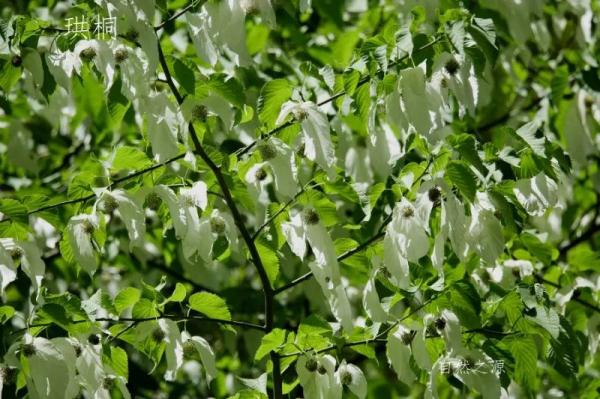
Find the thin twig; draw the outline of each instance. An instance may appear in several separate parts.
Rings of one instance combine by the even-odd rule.
[[[235,326],[264,331],[264,326],[248,322],[242,321],[220,319],[201,316],[162,315],[154,317],[140,318],[133,318],[127,317],[114,319],[104,317],[91,320],[82,319],[70,321],[70,324],[78,324],[90,322],[104,322],[117,324],[131,322],[135,324],[150,321],[155,321],[161,319],[167,319],[175,321],[187,321],[191,320]],[[14,331],[12,334],[17,334],[26,331],[31,328],[40,327],[47,327],[56,323],[41,323],[39,324],[32,324],[25,328]]]
[[[164,166],[183,158],[186,153],[182,153],[161,163],[142,169],[120,178],[114,180],[107,188],[111,189],[120,184]],[[27,216],[41,212],[72,204],[85,202],[96,197],[96,194],[91,194],[87,196],[75,199],[68,200],[53,204],[44,206],[41,207],[28,212]],[[0,222],[3,223],[11,220],[11,216],[5,216]]]
[[[262,139],[264,139],[272,136],[280,131],[297,123],[298,121],[294,120],[290,120],[262,135]],[[347,94],[345,90],[335,94],[328,98],[316,104],[319,107],[334,101],[339,98]],[[256,140],[236,152],[236,155],[239,157],[247,153],[257,144],[259,140]],[[419,51],[424,50],[432,46],[441,40],[443,37],[438,37],[416,50]],[[399,64],[409,58],[409,54],[406,54],[388,65],[388,68]],[[356,89],[367,83],[371,80],[371,76],[368,75],[361,78],[356,85]],[[384,69],[379,69],[376,74],[380,74],[384,73]]]
[[[359,341],[348,342],[343,345],[343,347],[349,347],[376,342],[380,342],[385,335],[400,323],[405,320],[412,316],[430,303],[437,298],[438,294],[436,294],[424,302],[416,308],[412,310],[406,315],[394,322],[387,328],[372,338]],[[316,351],[315,353],[321,353],[333,350],[339,347],[336,345],[332,345],[325,348]],[[301,352],[296,352],[291,354],[279,355],[282,357],[288,357],[300,355],[303,353]]]
[[[289,200],[276,212],[258,228],[252,237],[253,241],[257,239],[261,231],[265,228],[270,224],[290,206],[297,198],[305,192],[308,187],[309,182],[293,197]],[[312,187],[319,186],[316,185]]]
[[[385,236],[384,228],[392,221],[392,214],[390,214],[384,221],[376,234],[355,248],[344,253],[337,257],[337,261],[339,262],[356,254],[367,248],[367,247]],[[312,270],[299,277],[287,284],[275,290],[275,295],[287,290],[311,278],[313,275]],[[415,183],[419,181],[425,174],[433,162],[436,157],[431,157],[426,166],[416,179],[413,182],[411,189],[413,188]]]
[[[164,21],[160,24],[154,27],[154,30],[157,32],[164,28],[167,24],[178,19],[178,18],[186,13],[190,10],[197,5],[201,4],[200,3],[199,1],[194,0],[187,6],[179,12],[175,14],[171,17]],[[203,3],[207,0],[205,0],[201,2]]]

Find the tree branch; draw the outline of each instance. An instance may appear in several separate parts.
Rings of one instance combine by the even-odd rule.
[[[226,180],[219,166],[214,163],[200,142],[192,122],[188,127],[195,152],[207,165],[211,170],[215,176],[222,192],[225,201],[231,213],[235,223],[247,247],[260,279],[264,296],[265,320],[264,331],[268,333],[273,329],[274,321],[274,292],[257,248],[254,243],[228,187]],[[183,102],[183,98],[179,92],[173,80],[159,40],[158,43],[158,50],[159,60],[169,86],[180,106]],[[282,399],[282,381],[279,357],[276,353],[271,352],[271,358],[273,365],[273,395],[275,399]]]
[[[337,257],[337,261],[339,262],[360,252],[372,244],[385,236],[384,228],[391,222],[393,213],[390,213],[379,228],[376,234],[355,248],[344,253]],[[313,276],[313,272],[307,272],[307,273],[299,277],[282,287],[275,290],[275,295],[287,290],[309,279]],[[435,158],[431,157],[423,171],[420,174],[413,182],[411,189],[413,188],[415,183],[423,177],[431,165]]]
[[[571,301],[572,300],[596,312],[600,313],[600,307],[584,300],[579,298],[575,298],[571,297]],[[558,289],[564,288],[559,284],[551,281],[550,281],[537,274],[533,275],[537,281],[550,285]]]
[[[263,139],[273,136],[280,131],[297,123],[298,121],[294,120],[290,120],[264,134],[262,138]],[[345,90],[344,90],[316,104],[319,107],[334,101],[339,98],[347,94]],[[239,157],[247,153],[257,144],[259,140],[256,140],[236,152],[236,155]],[[443,37],[438,37],[415,51],[425,50],[440,41]],[[372,77],[368,75],[361,78],[356,85],[356,89],[362,86],[370,81]],[[389,68],[399,64],[409,58],[409,54],[407,54],[388,65]],[[383,69],[379,69],[376,74],[378,75],[384,73]]]
[[[156,164],[120,178],[114,180],[107,188],[111,189],[122,183],[130,180],[141,175],[145,174],[183,158],[186,153],[182,153],[162,163]],[[49,205],[43,206],[28,212],[27,216],[41,212],[72,204],[83,202],[87,201],[96,197],[96,194],[90,194],[90,195],[76,199],[72,199]],[[5,216],[0,222],[3,223],[11,220],[11,216]]]
[[[309,182],[292,198],[289,200],[276,212],[258,228],[252,237],[253,241],[257,239],[261,231],[274,221],[278,216],[282,213],[301,195],[305,192],[308,187]],[[314,187],[319,186],[318,185],[312,186]]]
[[[150,321],[155,321],[161,319],[167,319],[175,321],[188,321],[193,320],[197,321],[222,324],[264,331],[264,326],[248,322],[242,321],[229,320],[212,318],[201,316],[162,315],[156,317],[138,318],[117,318],[117,319],[102,317],[104,318],[97,318],[94,320],[87,320],[83,319],[79,320],[74,320],[69,323],[74,324],[78,324],[92,322],[125,323],[129,322],[138,323]],[[32,324],[19,330],[14,331],[13,334],[17,334],[26,331],[31,328],[40,327],[45,327],[53,325],[55,323],[42,323],[38,324]]]
[[[167,24],[178,19],[178,18],[186,13],[194,7],[198,5],[200,5],[206,2],[206,0],[201,1],[195,0],[179,12],[175,14],[160,24],[154,27],[154,30],[157,32],[164,28]]]

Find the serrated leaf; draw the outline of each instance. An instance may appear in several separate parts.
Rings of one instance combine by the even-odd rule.
[[[446,168],[446,175],[450,180],[460,191],[465,198],[472,202],[475,197],[477,189],[477,178],[473,172],[466,163],[459,161],[450,161]]]
[[[112,173],[124,170],[137,170],[142,169],[152,164],[152,162],[144,152],[137,148],[126,146],[122,146],[117,149],[114,156],[111,167]]]
[[[532,338],[526,337],[515,339],[510,342],[510,350],[515,360],[515,365],[514,376],[517,383],[523,388],[527,390],[535,390],[537,386],[537,356],[538,356],[535,342]]]
[[[276,280],[279,273],[279,258],[276,251],[272,245],[261,235],[255,242],[258,251],[270,282],[272,286]]]
[[[109,351],[111,352],[110,357],[109,363],[112,369],[116,374],[125,378],[126,380],[128,377],[128,357],[126,351],[119,347],[111,346]]]
[[[146,298],[142,298],[133,306],[132,313],[133,318],[152,318],[160,316],[159,312],[156,308],[156,304],[152,301]]]
[[[218,296],[218,295],[206,292],[202,292],[191,295],[188,301],[192,309],[201,313],[210,318],[225,320],[231,320],[231,315],[225,300]]]
[[[258,106],[259,118],[264,125],[269,129],[273,128],[281,110],[281,106],[291,97],[292,91],[292,86],[286,79],[277,79],[267,82],[263,87],[258,102]]]
[[[140,300],[141,296],[141,291],[134,287],[127,287],[118,293],[113,302],[117,313],[119,315],[126,309],[134,305]]]
[[[287,331],[285,330],[276,328],[267,334],[262,338],[261,344],[257,350],[255,356],[255,360],[260,360],[272,351],[274,351],[284,343],[285,341]]]

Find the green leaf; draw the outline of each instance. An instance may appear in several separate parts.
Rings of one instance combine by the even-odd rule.
[[[133,306],[132,313],[133,318],[152,318],[160,316],[158,311],[154,302],[146,298],[142,298]]]
[[[180,302],[184,301],[187,294],[187,290],[183,284],[178,282],[172,294],[171,295],[165,302]]]
[[[111,167],[111,171],[114,173],[124,170],[139,170],[151,165],[152,162],[145,153],[138,148],[126,146],[122,146],[117,149],[115,153]]]
[[[477,189],[477,178],[466,163],[461,161],[452,161],[448,163],[446,170],[446,175],[450,180],[460,191],[465,198],[471,202],[474,200]]]
[[[242,108],[246,100],[245,91],[243,87],[237,79],[229,77],[228,75],[220,73],[215,73],[210,76],[210,80],[197,87],[196,95],[207,95],[206,90],[211,94],[219,95],[238,108]]]
[[[567,65],[563,65],[555,69],[554,75],[551,81],[551,97],[553,102],[557,103],[561,100],[563,95],[567,89],[569,85],[569,71]]]
[[[206,292],[202,292],[191,295],[188,301],[191,308],[201,313],[210,318],[226,320],[231,320],[231,315],[226,303],[222,298],[214,294]]]
[[[520,237],[521,240],[531,255],[540,260],[545,264],[549,264],[555,259],[555,255],[558,255],[557,250],[550,245],[542,242],[539,238],[529,233],[522,233]]]
[[[301,322],[298,328],[298,336],[303,335],[329,335],[333,333],[332,326],[317,314],[312,314]]]
[[[276,250],[273,245],[264,238],[264,236],[260,236],[255,242],[257,249],[262,260],[262,262],[270,282],[272,286],[277,278],[279,271],[279,258],[277,254]]]
[[[105,363],[107,363],[117,375],[124,377],[126,380],[128,377],[128,358],[127,354],[125,350],[119,347],[111,346],[110,349],[110,358],[105,358]]]
[[[17,200],[8,198],[0,200],[0,212],[11,218],[12,220],[19,221],[23,221],[26,223],[27,214],[28,212],[27,207]]]
[[[358,71],[354,70],[350,70],[350,71],[346,73],[343,75],[344,81],[344,90],[347,95],[352,96],[354,93],[356,89],[358,83],[360,79],[360,74]]]
[[[479,47],[483,52],[488,60],[493,64],[496,60],[499,52],[495,42],[495,31],[494,24],[492,19],[486,19],[474,18],[472,24],[467,29]]]
[[[260,121],[269,129],[273,128],[281,110],[281,106],[291,97],[292,91],[292,86],[286,79],[276,79],[268,82],[262,88],[258,102],[258,113]]]
[[[173,57],[170,58],[171,64],[171,69],[173,72],[173,76],[181,86],[188,94],[193,95],[195,92],[195,78],[193,70],[190,68],[183,62],[180,59]]]
[[[9,320],[13,317],[15,313],[15,309],[13,307],[9,306],[0,306],[0,324],[4,324],[5,322]]]
[[[535,341],[529,337],[521,337],[510,341],[510,350],[515,360],[515,365],[514,376],[517,383],[524,389],[528,391],[535,391],[537,386],[537,357],[538,355]]]
[[[118,293],[114,300],[114,306],[116,310],[119,315],[126,309],[136,304],[140,300],[141,296],[141,292],[138,288],[132,287],[127,287]]]
[[[257,350],[255,356],[255,360],[260,360],[272,351],[274,351],[284,343],[285,341],[287,331],[285,330],[276,328],[267,334],[262,338],[261,344]]]

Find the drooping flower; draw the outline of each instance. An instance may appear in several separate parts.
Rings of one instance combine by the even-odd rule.
[[[199,13],[187,13],[186,17],[189,31],[199,56],[213,67],[219,59],[218,50],[227,53],[236,65],[241,66],[248,64],[250,58],[246,48],[245,12],[238,0],[225,0],[218,2],[206,2],[202,7]]]
[[[81,267],[85,271],[91,275],[93,275],[98,266],[93,243],[93,231],[98,228],[98,217],[94,214],[77,215],[71,218],[67,226],[68,240],[73,252],[74,257]]]
[[[433,68],[432,82],[437,91],[441,93],[445,102],[448,102],[448,94],[450,93],[458,100],[459,108],[459,114],[462,118],[466,113],[474,115],[476,107],[478,103],[479,87],[474,67],[469,57],[458,54],[441,53],[436,59]]]
[[[304,399],[341,399],[343,388],[339,376],[335,374],[336,360],[330,355],[317,355],[313,356],[301,356],[296,363],[296,371],[303,390]]]
[[[287,145],[277,138],[271,138],[267,143],[259,144],[258,148],[264,161],[270,166],[274,176],[275,188],[278,194],[288,198],[292,198],[296,194],[298,185],[297,174],[297,169],[293,150]]]
[[[394,208],[392,219],[386,229],[386,234],[384,240],[384,262],[385,266],[391,274],[396,284],[402,288],[406,288],[410,285],[409,270],[409,262],[415,262],[428,253],[429,249],[429,240],[426,231],[427,231],[428,221],[422,219],[421,212],[410,202],[403,198]]]
[[[215,361],[215,355],[207,340],[199,336],[190,336],[188,332],[184,331],[182,334],[182,340],[184,344],[184,354],[191,350],[198,353],[206,374],[207,381],[209,382],[216,377],[217,371]]]
[[[431,361],[425,345],[425,334],[426,328],[416,328],[412,329],[404,325],[400,324],[388,335],[387,352],[387,356],[390,363],[401,381],[409,385],[417,378],[410,365],[411,355],[419,367],[426,370],[431,370]]]
[[[41,285],[45,272],[45,265],[40,251],[37,245],[33,242],[16,240],[11,238],[0,238],[0,246],[4,248],[6,255],[0,255],[0,269],[2,272],[2,294],[4,288],[9,282],[14,281],[14,276],[10,271],[16,271],[16,267],[15,263],[19,261],[23,272],[28,276],[31,282],[33,292],[38,296]],[[7,259],[6,254],[7,254],[10,259]]]
[[[161,92],[152,94],[141,102],[147,123],[147,132],[152,148],[153,153],[158,162],[163,162],[179,154],[179,143],[177,139],[178,133],[182,130],[184,123],[183,119],[174,103],[169,99],[165,93]]]
[[[198,213],[198,209],[205,210],[208,204],[207,191],[207,186],[203,181],[197,181],[191,187],[181,188],[178,196],[168,187],[161,185],[155,187],[153,192],[161,198],[166,204],[169,210],[177,238],[182,240],[183,254],[186,259],[192,259],[195,255],[199,255],[204,261],[211,261],[211,256],[212,248],[215,238],[212,231],[211,220],[209,217],[200,217]]]
[[[17,271],[13,260],[10,253],[6,249],[0,240],[0,296],[4,297],[4,291],[8,285],[12,282],[16,280]]]
[[[165,354],[167,362],[167,369],[165,373],[165,380],[172,381],[176,379],[177,372],[183,364],[184,353],[183,346],[182,336],[178,326],[174,320],[166,319],[158,319],[158,325],[164,336],[163,342],[165,343]]]
[[[130,251],[135,247],[143,247],[144,243],[144,238],[146,230],[145,217],[142,206],[136,202],[136,200],[125,191],[121,189],[109,191],[105,191],[100,195],[97,203],[106,211],[114,211],[119,215],[127,230],[130,242]]]
[[[115,78],[116,68],[115,58],[112,50],[105,41],[93,39],[95,40],[81,40],[77,42],[73,51],[79,58],[93,62],[99,72],[103,74],[104,77],[105,93],[111,88]]]
[[[352,313],[350,305],[341,276],[333,242],[328,232],[322,224],[316,211],[307,207],[302,213],[292,214],[290,222],[282,223],[282,230],[291,249],[297,256],[304,258],[307,249],[306,242],[310,244],[316,260],[308,264],[328,301],[333,314],[341,322],[344,329],[351,330],[353,325]]]
[[[350,390],[355,395],[360,399],[364,399],[367,394],[367,381],[361,369],[352,364],[346,363],[346,359],[343,359],[336,372],[336,380],[340,382],[343,386],[347,386]]]
[[[77,354],[72,346],[64,346],[59,343],[65,339],[56,339],[50,340],[40,337],[36,337],[26,334],[21,342],[15,343],[7,352],[5,359],[8,365],[22,369],[21,359],[26,358],[28,369],[25,380],[29,397],[36,399],[69,399],[77,397],[79,393],[79,388],[77,380],[75,363]]]
[[[291,113],[295,118],[301,122],[304,144],[304,154],[308,159],[317,163],[328,175],[331,180],[335,179],[335,162],[336,164],[335,150],[331,140],[329,120],[325,114],[319,110],[316,104],[312,102],[306,102],[300,103],[292,101],[287,101],[282,107],[276,123],[281,125]]]

